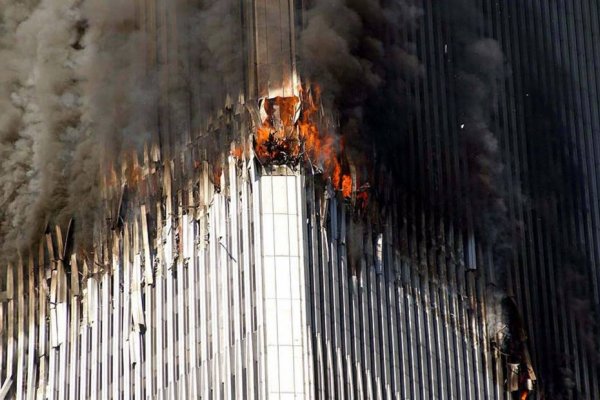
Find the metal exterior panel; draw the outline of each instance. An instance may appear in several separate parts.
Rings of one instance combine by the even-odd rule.
[[[168,62],[185,51],[175,5],[162,1],[137,2],[143,31],[152,38],[146,50],[149,65],[160,65],[161,103],[158,110],[161,145],[146,161],[144,181],[157,192],[129,199],[134,206],[124,217],[123,227],[102,225],[94,251],[81,261],[84,273],[79,273],[76,254],[65,254],[60,231],[46,234],[36,257],[30,257],[27,272],[9,265],[6,290],[0,298],[0,380],[4,394],[34,398],[79,397],[211,397],[263,399],[277,397],[447,399],[510,398],[504,383],[506,366],[492,338],[489,320],[499,308],[487,291],[499,278],[493,255],[481,248],[470,221],[460,221],[467,169],[460,153],[460,46],[461,27],[451,24],[453,2],[421,1],[423,17],[418,26],[402,26],[399,35],[411,40],[423,68],[422,76],[405,77],[403,92],[419,106],[400,163],[411,193],[398,193],[393,208],[376,216],[364,214],[309,169],[265,168],[248,153],[241,160],[229,155],[226,171],[215,172],[207,161],[191,154],[209,151],[189,142],[188,108],[180,124],[170,107],[174,94],[165,92],[176,68]],[[497,82],[496,114],[489,125],[496,134],[508,192],[522,187],[530,202],[506,198],[508,213],[523,224],[507,273],[509,288],[522,314],[542,394],[592,398],[599,390],[598,366],[590,347],[588,319],[600,308],[600,206],[598,200],[599,115],[600,7],[593,0],[550,2],[531,0],[507,3],[479,0],[471,2],[473,12],[482,13],[477,39],[496,39],[512,72]],[[236,109],[251,108],[260,96],[297,95],[295,43],[297,14],[306,4],[289,0],[240,1],[243,10],[247,97]],[[237,139],[248,134],[240,116],[222,111]],[[451,197],[433,213],[420,200],[432,201],[437,195]],[[199,162],[193,171],[184,171],[180,158]],[[179,133],[188,147],[175,154]],[[572,381],[572,387],[559,389],[557,381]],[[429,170],[436,179],[421,179]],[[186,201],[181,190],[192,193]]]

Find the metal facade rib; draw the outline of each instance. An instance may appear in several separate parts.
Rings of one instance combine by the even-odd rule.
[[[188,172],[174,153],[178,133],[167,97],[162,98],[156,119],[163,160],[153,156],[143,182],[157,191],[144,199],[133,200],[122,227],[104,231],[93,258],[86,261],[64,253],[60,229],[47,234],[29,260],[10,266],[0,289],[0,395],[58,398],[233,398],[464,399],[509,399],[506,387],[507,366],[491,342],[493,314],[499,312],[487,285],[505,278],[523,317],[541,394],[582,398],[600,397],[600,377],[591,321],[600,310],[600,215],[598,159],[600,151],[600,75],[600,7],[595,0],[471,1],[484,17],[477,28],[480,37],[496,39],[506,58],[506,75],[499,81],[492,128],[498,138],[507,194],[522,191],[527,201],[509,196],[506,200],[510,217],[522,222],[512,261],[503,277],[473,231],[471,206],[465,203],[468,173],[461,147],[460,97],[457,28],[451,25],[452,1],[421,0],[424,14],[419,27],[401,27],[401,38],[414,42],[425,73],[406,77],[405,95],[416,103],[401,159],[400,180],[407,191],[394,197],[383,221],[355,218],[355,211],[318,177],[287,169],[264,170],[255,160],[229,157],[216,181],[208,162]],[[259,97],[294,94],[296,85],[295,32],[302,17],[303,0],[241,1],[240,16],[244,29],[247,105]],[[147,49],[149,64],[170,65],[166,60],[185,49],[171,2],[149,1],[140,7],[145,33],[156,38]],[[238,121],[238,112],[227,127],[243,138],[252,128]],[[186,149],[181,159],[193,159],[205,149]],[[170,79],[170,70],[160,70],[161,81]]]
[[[594,359],[595,351],[586,336],[593,328],[583,320],[597,318],[599,310],[598,287],[598,231],[599,227],[597,158],[599,123],[598,117],[597,64],[600,55],[597,44],[599,9],[594,1],[571,1],[563,2],[531,0],[522,2],[487,4],[486,15],[493,30],[492,35],[500,42],[511,70],[500,93],[500,116],[497,129],[502,133],[501,145],[506,166],[509,170],[508,185],[521,185],[530,202],[525,204],[511,201],[511,212],[524,220],[523,235],[518,250],[518,258],[511,268],[510,286],[521,308],[528,328],[534,365],[539,369],[541,391],[549,394],[569,396],[563,385],[573,379],[572,396],[594,397],[600,393],[598,363]]]
[[[506,272],[510,292],[516,300],[523,315],[529,338],[529,344],[540,385],[539,392],[545,395],[595,397],[599,394],[597,347],[594,324],[600,312],[598,231],[600,220],[598,193],[599,106],[597,69],[600,56],[598,43],[600,12],[596,1],[555,1],[533,0],[511,2],[471,1],[473,9],[482,13],[479,29],[479,37],[496,39],[505,55],[505,75],[498,83],[496,114],[491,127],[498,139],[505,169],[504,180],[509,196],[506,201],[511,218],[521,221],[514,260]],[[418,103],[417,118],[407,154],[415,158],[405,163],[407,185],[428,196],[443,196],[454,187],[461,188],[465,174],[457,145],[460,122],[455,111],[461,94],[457,91],[455,78],[458,64],[454,27],[449,22],[456,2],[439,2],[423,0],[424,15],[421,26],[415,33],[407,32],[407,37],[416,36],[419,57],[427,73],[406,92]],[[460,213],[460,201],[452,200],[442,208],[450,220]],[[416,177],[433,175],[424,173],[428,169],[434,170],[440,182],[418,182]],[[494,261],[483,254],[479,258],[480,265],[488,265],[492,278]],[[406,213],[411,219],[416,207],[408,199]],[[432,226],[437,217],[426,215],[424,227]],[[521,190],[526,201],[510,195]],[[460,242],[466,232],[460,232],[455,238]],[[465,351],[457,354],[458,360],[469,353]],[[461,385],[454,389],[463,396]]]
[[[43,315],[50,308],[49,323],[64,330],[65,336],[51,331],[49,353],[40,357],[51,360],[49,375],[40,376],[41,364],[31,365],[19,375],[24,393],[43,390],[49,397],[58,396],[184,398],[197,393],[204,398],[281,398],[289,395],[304,398],[450,398],[479,397],[486,341],[478,334],[481,294],[474,294],[470,277],[458,286],[427,271],[434,260],[425,260],[427,249],[418,247],[417,233],[393,215],[383,231],[354,220],[346,206],[335,196],[323,196],[321,181],[285,170],[251,173],[230,156],[228,190],[214,195],[208,203],[200,202],[200,192],[184,190],[170,196],[170,168],[164,169],[163,190],[166,196],[153,208],[142,205],[124,221],[124,229],[108,232],[101,247],[106,258],[100,258],[88,269],[84,264],[81,281],[52,260],[50,295],[55,303],[44,303],[47,294],[33,299],[33,315]],[[33,267],[42,271],[44,259],[54,260],[60,231],[45,240],[41,260],[32,259]],[[8,352],[5,363],[30,355],[11,341],[1,344]],[[416,248],[412,258],[393,238],[403,237]],[[185,211],[180,200],[189,195],[198,212]],[[84,317],[78,322],[79,312],[68,312],[64,320],[54,309],[77,310],[81,305]],[[466,273],[463,262],[447,261],[458,272],[452,279]],[[1,307],[13,314],[16,292]],[[143,249],[144,228],[153,242],[149,251]],[[18,299],[20,320],[25,320],[24,295]],[[76,259],[71,257],[70,273],[82,267]],[[203,171],[198,182],[207,182],[210,171]],[[152,265],[152,284],[143,273]],[[40,327],[18,325],[24,333]],[[495,386],[490,375],[484,379],[488,388]],[[67,296],[59,295],[68,281]],[[460,256],[450,251],[448,261]],[[240,236],[244,245],[234,245]],[[445,386],[460,388],[454,393]],[[12,319],[5,319],[14,330]],[[170,203],[177,198],[179,207]]]

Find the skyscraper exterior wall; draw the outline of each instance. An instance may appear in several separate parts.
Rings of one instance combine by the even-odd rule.
[[[519,221],[509,267],[505,271],[509,294],[514,298],[522,315],[533,363],[538,376],[538,392],[541,398],[596,398],[600,392],[599,383],[597,325],[600,309],[598,295],[598,195],[597,190],[598,138],[598,65],[600,53],[596,44],[600,13],[596,1],[540,1],[498,2],[479,0],[468,10],[479,14],[472,24],[479,37],[496,40],[503,54],[503,72],[496,88],[491,128],[496,134],[504,170],[503,179],[509,216]],[[453,138],[461,128],[461,122],[453,111],[463,95],[456,83],[461,67],[461,37],[470,18],[464,17],[462,26],[457,26],[455,12],[460,2],[423,1],[424,18],[417,32],[420,58],[428,68],[427,77],[414,85],[422,92],[424,124],[431,126],[420,131]],[[492,64],[483,62],[478,68],[485,71]],[[496,264],[504,262],[493,258],[483,263]]]
[[[384,231],[354,220],[348,207],[330,187],[285,167],[263,171],[253,158],[242,164],[232,156],[220,179],[227,184],[216,194],[207,169],[199,174],[199,189],[170,193],[170,167],[156,173],[165,196],[155,203],[130,201],[122,228],[107,232],[92,265],[69,255],[69,264],[56,256],[61,253],[61,232],[49,233],[40,246],[40,256],[9,268],[8,302],[3,302],[4,328],[8,330],[4,361],[15,366],[8,389],[18,397],[35,393],[51,398],[79,397],[100,398],[122,397],[191,398],[430,398],[499,398],[505,389],[497,382],[503,372],[486,339],[482,280],[466,272],[464,260],[452,250],[452,238],[439,238],[446,270],[442,273],[394,244],[394,235],[404,235],[407,242],[415,237],[391,218]],[[45,352],[36,362],[36,350]],[[53,272],[46,278],[45,269]]]
[[[401,26],[400,35],[413,43],[424,74],[406,77],[405,95],[416,103],[405,115],[409,139],[396,157],[401,173],[396,182],[390,177],[386,200],[369,208],[360,202],[356,178],[350,196],[343,195],[317,167],[265,164],[255,152],[255,140],[268,99],[301,97],[296,40],[311,2],[288,0],[225,1],[239,22],[240,63],[244,66],[242,93],[222,92],[224,107],[211,119],[213,129],[199,134],[191,129],[199,99],[168,93],[157,111],[157,130],[143,152],[124,161],[104,188],[106,205],[92,255],[69,251],[70,229],[53,226],[29,253],[7,267],[6,279],[0,281],[0,397],[36,398],[371,399],[440,399],[593,398],[600,394],[592,321],[598,310],[598,207],[596,161],[598,123],[596,72],[600,12],[592,0],[496,2],[486,0],[438,2],[431,0],[409,2],[423,13],[418,25]],[[493,96],[490,126],[498,140],[507,213],[520,223],[510,258],[493,250],[473,221],[478,212],[461,197],[468,166],[460,156],[464,117],[461,78],[467,68],[460,58],[468,35],[497,42],[503,54],[503,74]],[[187,51],[173,1],[137,2],[142,30],[153,39],[146,50],[149,65],[169,65],[167,60]],[[218,136],[219,156],[209,155],[201,135]],[[469,4],[470,17],[464,22],[452,3]],[[172,111],[171,102],[189,104],[188,114]],[[506,353],[505,338],[511,338],[519,357]],[[173,78],[168,68],[159,70],[160,85]],[[500,288],[506,280],[508,298]]]

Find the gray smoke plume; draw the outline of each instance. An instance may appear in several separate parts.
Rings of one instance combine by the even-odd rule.
[[[377,89],[387,82],[386,65],[416,74],[420,69],[420,63],[412,52],[411,43],[399,41],[398,32],[402,27],[409,29],[415,25],[423,13],[420,7],[407,1],[398,1],[385,5],[378,0],[315,0],[306,13],[306,24],[299,37],[299,55],[302,71],[317,80],[323,87],[324,99],[328,97],[338,105],[345,101],[359,106],[368,94],[363,92],[364,89],[371,90]],[[352,98],[342,98],[345,93],[359,95]]]
[[[150,141],[158,141],[164,136],[171,138],[170,151],[185,144],[186,130],[205,131],[209,114],[224,107],[229,98],[234,102],[242,89],[241,12],[238,2],[210,0],[166,5],[173,18],[168,21],[157,20],[154,26],[141,19],[135,2],[111,0],[45,0],[29,2],[0,0],[0,160],[0,258],[4,260],[16,250],[24,251],[37,240],[45,225],[62,224],[75,217],[79,246],[90,246],[101,203],[101,178],[112,168],[119,169],[121,161]],[[159,125],[167,132],[157,132],[158,120],[166,111],[168,122]],[[159,41],[155,36],[162,33],[170,42]]]
[[[24,251],[34,242],[46,223],[63,223],[72,217],[92,225],[94,211],[99,205],[99,175],[123,150],[146,140],[144,121],[155,96],[143,91],[149,86],[141,82],[139,50],[142,46],[133,5],[114,1],[89,0],[83,3],[79,1],[42,0],[27,6],[17,0],[0,2],[2,40],[0,44],[0,104],[2,108],[0,123],[0,157],[2,161],[0,173],[0,236],[2,240],[2,260],[17,250]],[[82,237],[90,229],[81,229]]]
[[[242,50],[242,18],[239,3],[232,0],[203,0],[193,3],[182,15],[188,15],[190,28],[190,33],[187,39],[191,54],[191,73],[190,80],[195,108],[197,112],[193,122],[195,128],[201,129],[205,126],[208,116],[237,100],[243,89],[243,70],[244,60]]]

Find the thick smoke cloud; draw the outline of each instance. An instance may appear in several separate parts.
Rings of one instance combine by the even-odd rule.
[[[21,2],[8,1],[1,5],[3,40],[0,56],[2,80],[1,97],[4,118],[0,127],[0,155],[2,162],[0,181],[2,196],[2,226],[3,250],[14,251],[22,241],[26,240],[43,225],[46,212],[51,205],[60,210],[67,206],[63,173],[73,155],[73,144],[82,133],[80,125],[81,110],[79,81],[73,78],[73,69],[75,62],[74,49],[70,48],[74,28],[78,18],[75,10],[58,2],[41,2],[26,9]]]
[[[190,80],[193,92],[194,106],[198,112],[193,122],[195,128],[202,129],[205,125],[208,116],[237,100],[243,89],[243,70],[244,60],[242,50],[242,18],[239,3],[232,0],[203,0],[195,3],[182,13],[189,19],[190,33],[187,38],[189,48],[191,52],[191,76]]]
[[[97,184],[100,173],[120,155],[154,138],[159,98],[169,97],[171,136],[177,137],[183,129],[204,132],[210,114],[235,98],[243,87],[241,13],[235,2],[209,0],[175,6],[179,41],[176,52],[154,64],[148,60],[147,34],[140,26],[133,3],[93,0],[65,2],[46,0],[28,6],[15,1],[2,2],[1,85],[0,153],[3,157],[0,185],[2,189],[0,231],[6,251],[26,246],[47,221],[60,222],[71,217],[91,217],[98,204]],[[403,142],[407,122],[398,118],[400,109],[412,106],[406,83],[417,79],[425,72],[416,54],[416,45],[407,33],[415,30],[423,13],[418,1],[338,0],[315,0],[305,15],[305,26],[300,32],[298,47],[301,73],[320,83],[325,100],[340,112],[341,128],[348,157],[364,168],[361,175],[368,175],[373,166],[367,161],[374,152],[393,169],[392,155]],[[456,0],[451,24],[458,32],[456,43],[460,65],[458,76],[460,117],[464,124],[462,142],[469,169],[469,184],[462,190],[473,198],[471,206],[494,210],[475,227],[487,225],[502,213],[504,205],[496,183],[502,167],[497,158],[497,143],[489,127],[497,80],[501,77],[503,57],[496,43],[475,35],[473,7],[467,0]],[[183,111],[191,100],[191,126],[185,126]],[[169,76],[166,84],[161,79],[166,69]]]
[[[377,99],[385,99],[386,103],[401,106],[405,101],[405,80],[419,76],[423,69],[415,53],[415,44],[402,36],[402,30],[408,30],[417,25],[422,12],[417,2],[404,1],[384,2],[376,0],[316,0],[306,13],[304,29],[300,33],[298,51],[301,72],[322,86],[323,100],[340,113],[341,130],[348,155],[359,165],[366,165],[365,159],[371,157],[373,142],[386,140],[376,135],[387,135],[389,131],[371,129],[367,121],[369,112],[379,105]]]
[[[46,0],[27,2],[0,0],[0,188],[0,257],[5,260],[17,250],[24,251],[36,241],[46,224],[66,224],[71,217],[76,219],[78,245],[90,247],[101,206],[101,178],[130,154],[141,150],[146,142],[159,141],[165,135],[171,139],[171,149],[187,144],[185,131],[205,132],[209,114],[236,100],[242,88],[241,25],[239,5],[231,0],[168,4],[171,21],[157,20],[153,27],[141,20],[135,2],[111,0]],[[170,42],[157,41],[156,34],[162,34]],[[159,115],[168,119],[159,124]]]
[[[300,61],[303,72],[316,79],[323,87],[323,95],[328,96],[339,105],[352,104],[359,107],[371,90],[379,88],[388,81],[387,66],[403,69],[405,73],[416,73],[420,68],[418,60],[411,50],[411,43],[399,41],[398,32],[401,27],[408,29],[416,24],[422,13],[421,8],[404,1],[391,2],[387,6],[376,0],[316,0],[306,13],[306,25],[300,34],[299,45]]]
[[[17,250],[25,250],[40,233],[46,223],[64,223],[72,217],[91,225],[94,213],[99,205],[99,174],[125,150],[145,141],[149,127],[144,125],[155,98],[144,79],[142,57],[138,56],[143,40],[136,25],[133,4],[92,0],[83,3],[76,1],[44,0],[27,4],[17,1],[0,2],[2,40],[0,44],[0,103],[2,110],[0,125],[0,157],[2,161],[0,173],[0,230],[2,258],[6,259]],[[79,236],[82,240],[92,232],[91,226],[81,225]]]
[[[300,37],[301,69],[322,86],[325,99],[340,112],[341,134],[354,162],[369,168],[378,168],[382,165],[391,172],[402,191],[412,194],[425,212],[440,212],[452,202],[456,205],[449,216],[457,226],[473,235],[492,255],[495,268],[495,286],[490,291],[490,304],[497,302],[499,311],[505,295],[506,269],[512,261],[517,223],[509,218],[507,203],[509,198],[518,203],[523,201],[518,187],[510,194],[504,185],[505,173],[501,157],[495,123],[499,87],[506,75],[505,59],[499,43],[481,34],[483,17],[472,0],[452,0],[435,6],[442,16],[443,31],[446,36],[446,69],[453,71],[447,86],[452,87],[456,109],[454,125],[449,131],[458,148],[443,148],[441,159],[431,160],[431,155],[425,153],[410,155],[411,143],[419,140],[411,132],[431,138],[441,132],[423,132],[419,129],[410,129],[415,120],[428,118],[412,88],[419,87],[428,74],[440,72],[424,65],[418,57],[417,44],[408,38],[417,38],[422,11],[416,3],[338,0],[334,1],[315,1],[307,16],[306,27]],[[441,190],[431,183],[440,180],[431,162],[447,165],[442,159],[454,157],[448,153],[458,152],[460,166],[453,170],[440,170],[445,186]],[[506,326],[508,319],[506,314],[491,314],[492,326]],[[378,183],[376,190],[391,185]],[[373,158],[378,165],[368,165]]]
[[[428,73],[418,56],[416,40],[423,11],[419,1],[341,0],[314,0],[306,15],[306,25],[299,37],[300,70],[321,85],[324,98],[340,113],[341,126],[340,130],[353,161],[360,166],[368,165],[374,153],[381,164],[395,173],[403,188],[427,199],[445,198],[446,193],[422,193],[437,177],[433,176],[433,168],[426,168],[426,176],[401,181],[402,169],[408,168],[399,155],[407,155],[410,136],[409,127],[413,120],[426,118],[413,90]],[[472,0],[454,0],[433,6],[442,10],[444,32],[452,32],[446,46],[454,63],[453,88],[458,111],[454,125],[463,171],[441,171],[460,176],[455,181],[457,186],[446,188],[447,192],[460,197],[459,204],[464,204],[459,214],[464,228],[475,231],[480,239],[494,247],[499,258],[505,258],[510,251],[509,237],[512,233],[505,203],[506,193],[502,183],[504,173],[493,123],[497,100],[497,86],[504,78],[505,60],[497,41],[481,35],[482,16]],[[415,155],[415,164],[408,167],[413,171],[419,171],[429,154]],[[432,137],[439,132],[427,132]]]

